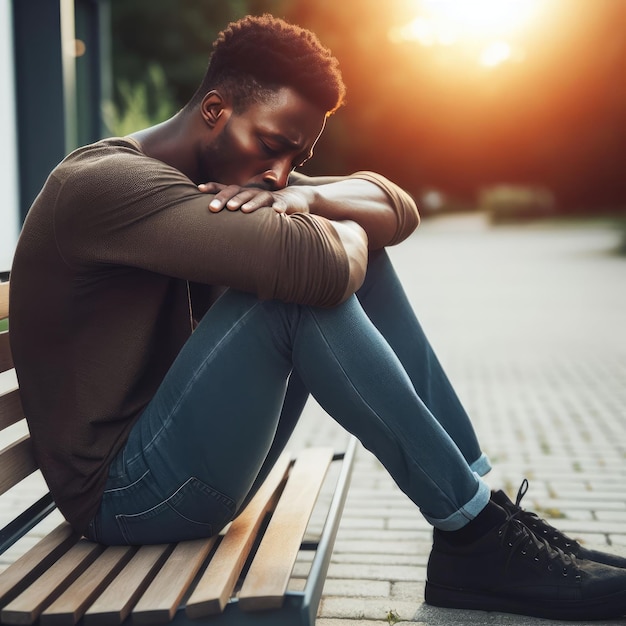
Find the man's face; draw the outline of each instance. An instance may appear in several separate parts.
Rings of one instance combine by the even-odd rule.
[[[256,186],[271,190],[281,189],[287,185],[289,173],[312,156],[314,146],[324,129],[326,114],[291,88],[282,87],[269,98],[259,103],[252,103],[240,112],[234,112],[231,106],[226,105],[198,155],[201,175],[206,177],[203,182]]]

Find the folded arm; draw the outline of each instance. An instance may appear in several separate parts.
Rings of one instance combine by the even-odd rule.
[[[201,191],[217,193],[210,206],[211,211],[219,211],[223,209],[252,212],[262,207],[272,206],[276,211],[287,213],[306,212],[335,221],[349,220],[359,224],[367,235],[369,249],[374,250],[399,243],[411,234],[419,223],[419,215],[414,201],[405,191],[381,175],[370,172],[359,172],[345,177],[309,177],[295,173],[290,176],[290,186],[275,192],[210,183],[200,186]]]
[[[365,276],[367,257],[367,238],[362,228],[349,220],[334,221],[306,212],[287,213],[264,208],[247,215],[240,211],[207,211],[207,198],[180,172],[151,159],[118,153],[96,159],[97,167],[92,165],[92,157],[83,168],[72,161],[56,172],[61,191],[57,196],[54,213],[57,246],[65,261],[74,271],[90,273],[95,268],[134,267],[155,273],[205,284],[226,286],[256,294],[261,297],[317,306],[336,306],[359,288]]]

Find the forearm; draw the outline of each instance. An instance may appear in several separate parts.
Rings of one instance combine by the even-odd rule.
[[[374,250],[398,243],[407,237],[419,224],[419,216],[414,202],[408,194],[382,176],[368,172],[359,172],[349,177],[329,177],[311,178],[300,175],[295,175],[292,185],[285,190],[293,189],[305,195],[309,212],[334,220],[352,220],[358,223],[367,233],[369,249]]]

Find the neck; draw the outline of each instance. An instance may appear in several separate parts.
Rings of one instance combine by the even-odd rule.
[[[198,176],[194,150],[193,136],[197,136],[194,132],[193,128],[195,116],[187,114],[181,111],[169,119],[161,123],[134,133],[130,136],[139,143],[144,154],[161,161],[177,169],[197,183],[204,181],[195,180]]]

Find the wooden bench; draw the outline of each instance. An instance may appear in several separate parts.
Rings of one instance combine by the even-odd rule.
[[[355,439],[350,437],[345,454],[334,454],[330,448],[306,448],[293,460],[286,454],[282,456],[258,493],[243,512],[217,537],[168,545],[105,547],[78,536],[65,521],[47,533],[39,542],[0,573],[0,623],[10,625],[39,623],[44,626],[120,624],[128,620],[138,624],[266,625],[314,625],[333,545],[347,493],[355,450]],[[0,485],[0,495],[12,489],[19,490],[25,479],[38,470],[25,426],[12,442],[6,444],[7,433],[24,422],[18,387],[8,342],[8,330],[0,331],[0,437]],[[49,493],[17,512],[0,532],[0,556],[45,519],[56,508]],[[0,283],[0,320],[8,317],[8,283]],[[309,540],[310,517],[314,509],[322,532],[313,540]],[[294,578],[294,563],[300,572],[301,579]],[[304,550],[312,551],[313,557],[307,559]]]

